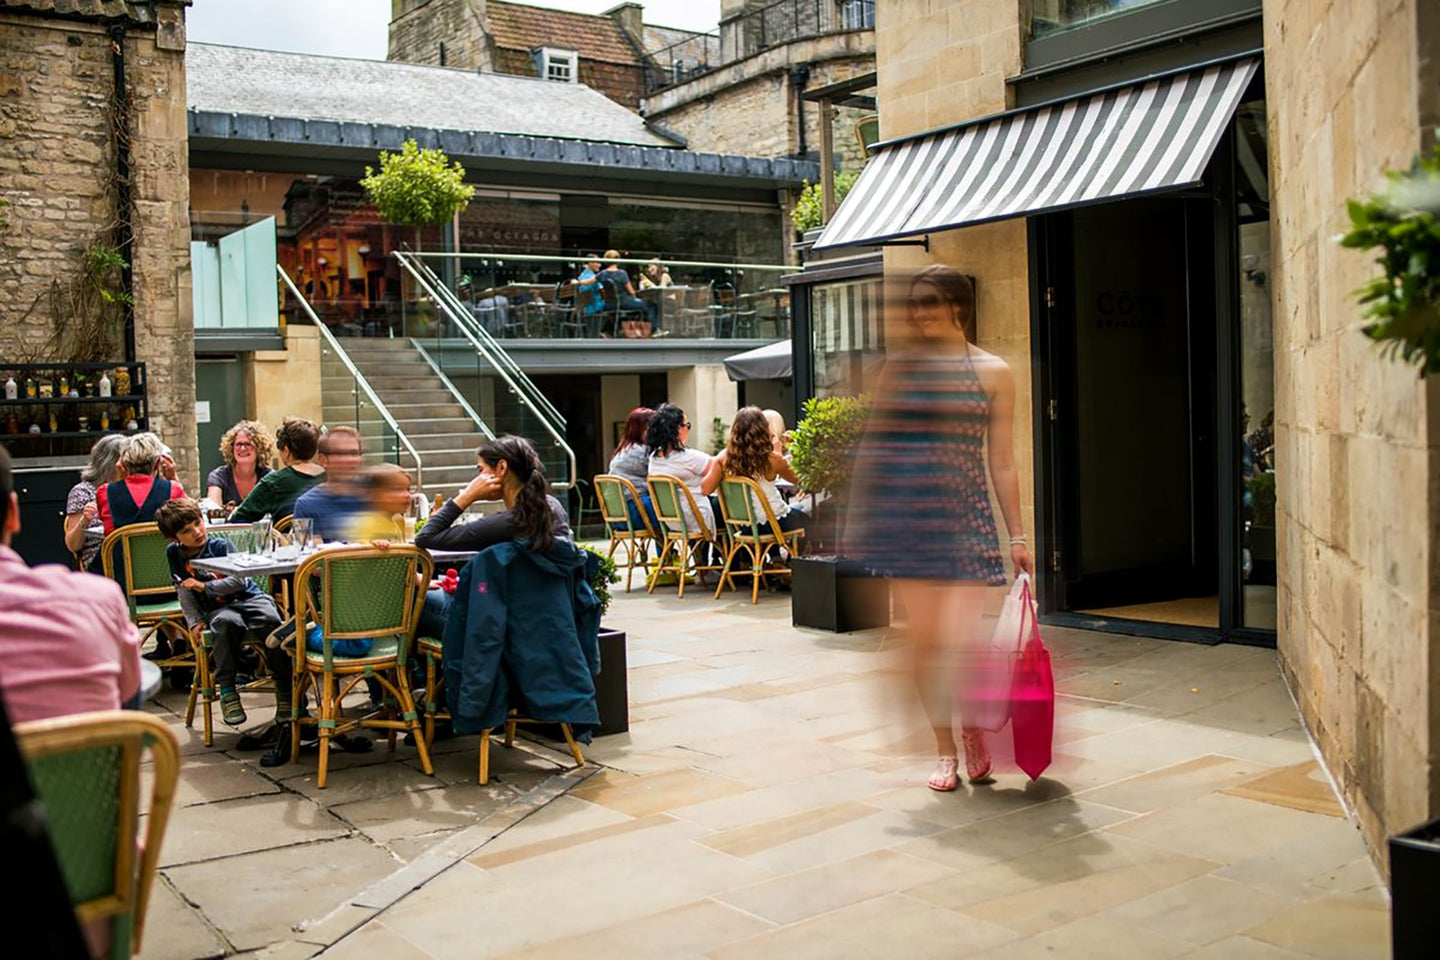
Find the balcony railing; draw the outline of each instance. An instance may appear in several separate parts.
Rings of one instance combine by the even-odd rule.
[[[646,72],[646,94],[686,82],[731,62],[746,58],[771,48],[807,38],[874,29],[875,0],[779,0],[767,6],[722,23],[719,35],[699,34],[648,55]]]

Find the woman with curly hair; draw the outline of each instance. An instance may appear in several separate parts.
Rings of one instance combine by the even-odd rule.
[[[222,437],[219,447],[224,463],[208,473],[206,498],[216,504],[232,508],[243,502],[259,481],[268,473],[276,455],[274,442],[268,429],[262,422],[243,420],[233,425]]]
[[[725,476],[749,478],[757,483],[784,531],[790,531],[802,527],[808,519],[805,513],[788,505],[778,491],[776,477],[782,478],[798,487],[799,481],[789,463],[775,448],[772,426],[764,411],[754,406],[748,406],[738,411],[733,420],[726,449],[718,456]]]

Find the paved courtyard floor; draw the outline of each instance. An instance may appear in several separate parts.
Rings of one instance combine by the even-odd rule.
[[[234,735],[218,727],[216,751],[187,739],[180,803],[166,841],[161,887],[147,927],[146,960],[251,952],[255,957],[408,960],[435,958],[925,958],[1363,958],[1388,956],[1388,902],[1380,880],[1312,754],[1270,651],[1236,646],[1208,647],[1050,628],[1047,632],[1061,692],[1055,765],[1036,783],[1001,763],[997,784],[936,795],[923,786],[933,764],[928,734],[903,690],[903,651],[878,631],[840,636],[790,627],[788,595],[763,596],[758,607],[696,593],[683,599],[620,593],[606,622],[629,633],[631,731],[595,742],[581,770],[566,770],[565,755],[533,743],[494,752],[496,780],[475,785],[475,737],[437,743],[439,777],[424,778],[410,748],[339,758],[326,790],[314,790],[314,756],[268,772],[220,753]]]

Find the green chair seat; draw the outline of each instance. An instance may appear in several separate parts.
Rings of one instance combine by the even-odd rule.
[[[371,662],[380,662],[393,661],[400,653],[400,638],[396,636],[374,638],[370,653],[364,656],[352,657],[333,655],[332,662],[338,666],[359,666]],[[318,666],[324,666],[324,656],[322,652],[307,649],[306,656],[307,661]]]

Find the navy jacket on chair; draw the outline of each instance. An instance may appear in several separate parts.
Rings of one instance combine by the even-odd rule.
[[[476,733],[502,725],[512,707],[531,720],[570,724],[576,737],[587,741],[599,722],[593,677],[599,670],[599,603],[589,583],[587,568],[598,561],[566,540],[557,540],[549,552],[537,555],[521,540],[502,544],[481,551],[462,569],[442,640],[446,700],[456,734]]]

